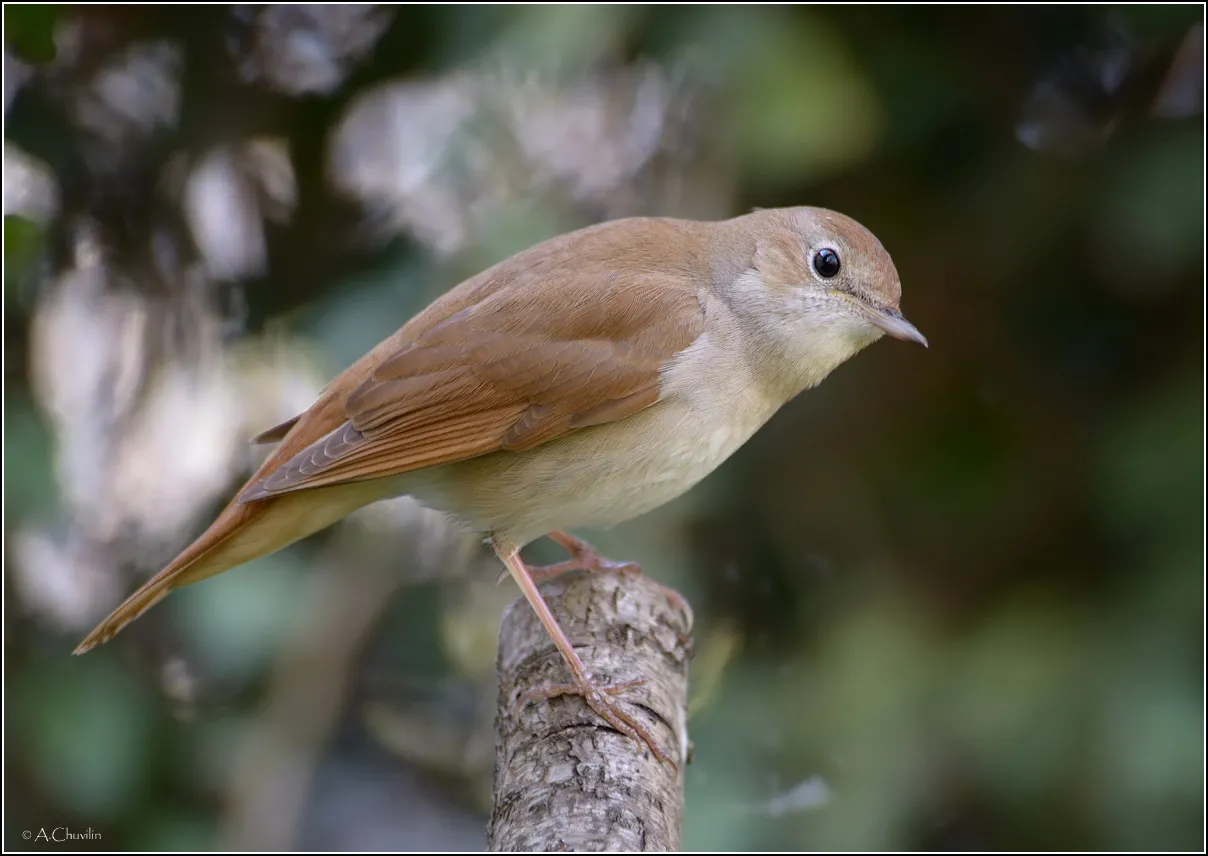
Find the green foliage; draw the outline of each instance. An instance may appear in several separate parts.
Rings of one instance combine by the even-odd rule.
[[[16,310],[28,302],[25,296],[29,290],[27,287],[34,275],[36,263],[43,249],[45,237],[43,229],[36,222],[20,216],[5,214],[4,219],[4,303],[7,311]]]
[[[15,731],[26,750],[34,778],[65,811],[112,821],[144,798],[155,771],[152,756],[158,711],[146,687],[110,652],[86,661],[67,657],[60,647],[43,652],[35,667],[24,669],[12,686],[14,697],[22,700],[16,715]]]
[[[16,390],[6,390],[4,404],[4,486],[6,527],[18,519],[43,516],[55,508],[56,496],[53,483],[51,455],[52,438],[26,395]]]
[[[6,46],[12,49],[18,57],[30,63],[41,64],[49,63],[55,56],[54,29],[61,9],[58,4],[4,4],[4,26]]]

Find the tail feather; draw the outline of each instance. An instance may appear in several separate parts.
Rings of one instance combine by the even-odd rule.
[[[252,510],[231,508],[173,561],[131,595],[93,630],[74,650],[74,655],[80,655],[109,640],[129,624],[164,598],[174,589],[219,573],[232,565],[214,561],[202,562],[205,558],[216,559],[215,550],[243,525],[247,523],[238,512]]]
[[[167,578],[161,579],[162,574],[149,581],[125,601],[88,635],[73,651],[73,655],[81,655],[95,647],[108,641],[130,623],[152,607],[169,594],[173,588],[173,581]]]
[[[359,507],[389,494],[380,488],[363,483],[311,489],[287,496],[252,500],[236,495],[211,526],[170,564],[141,587],[106,618],[74,650],[79,655],[107,641],[175,589],[199,581],[279,549],[330,524]],[[316,440],[329,433],[344,422],[344,389],[355,389],[395,347],[393,336],[340,375],[306,412],[259,435],[255,441],[280,443],[239,492],[247,491]]]
[[[394,493],[389,484],[363,482],[312,489],[250,502],[233,502],[199,538],[158,574],[141,587],[93,630],[73,652],[81,654],[110,639],[175,589],[197,582],[278,550],[331,524],[360,507]]]

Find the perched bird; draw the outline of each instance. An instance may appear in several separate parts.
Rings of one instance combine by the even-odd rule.
[[[442,296],[336,378],[307,411],[255,438],[280,444],[203,535],[106,618],[76,649],[79,654],[107,640],[170,592],[284,547],[377,500],[406,494],[487,536],[567,662],[573,681],[540,695],[581,694],[594,711],[619,731],[645,742],[659,759],[670,760],[640,723],[613,695],[634,684],[603,686],[594,680],[537,590],[539,580],[566,570],[617,567],[566,531],[579,526],[608,526],[642,514],[682,494],[720,465],[783,405],[884,334],[925,345],[927,340],[899,313],[900,283],[889,254],[869,231],[841,213],[805,207],[761,210],[719,223],[637,217],[598,224],[536,245],[467,280]],[[519,550],[545,534],[569,550],[573,559],[544,571],[526,567]]]

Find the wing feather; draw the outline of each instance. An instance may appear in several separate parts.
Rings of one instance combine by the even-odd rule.
[[[663,369],[700,335],[705,321],[694,280],[681,274],[646,272],[625,283],[606,265],[597,276],[569,274],[565,286],[545,291],[542,302],[535,299],[536,282],[523,282],[486,292],[481,302],[467,306],[396,347],[344,399],[345,422],[310,444],[240,495],[244,502],[292,491],[365,479],[387,477],[495,452],[529,450],[572,431],[625,418],[659,401]]]

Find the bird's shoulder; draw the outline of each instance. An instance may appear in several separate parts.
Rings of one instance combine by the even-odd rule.
[[[619,419],[658,401],[662,369],[700,335],[704,324],[701,290],[700,246],[666,220],[632,220],[595,227],[546,242],[490,268],[446,293],[336,379],[312,408],[298,418],[248,496],[394,474],[498,450],[531,448],[572,430]]]

